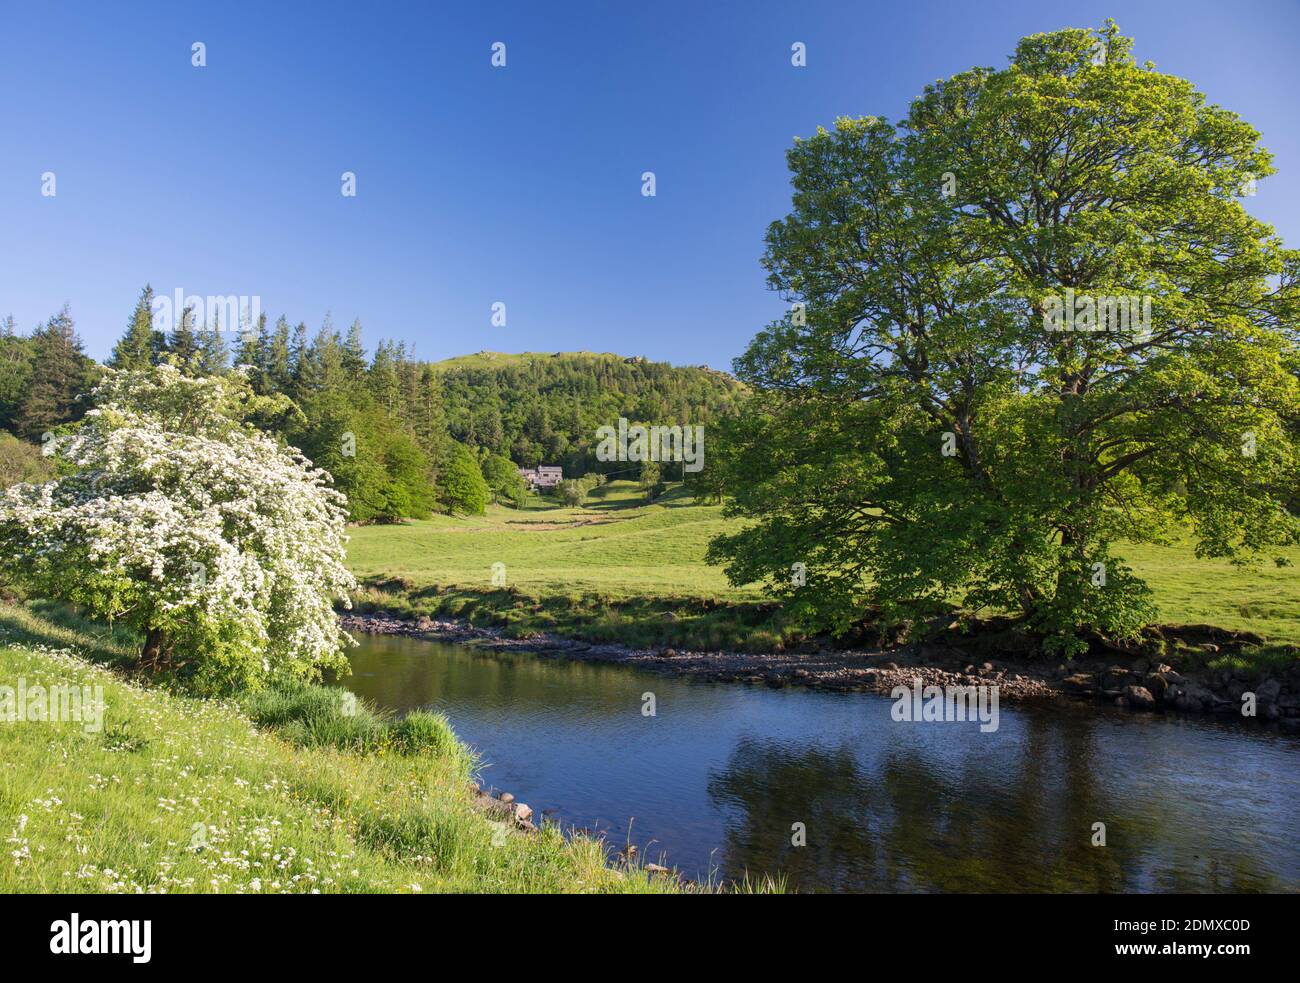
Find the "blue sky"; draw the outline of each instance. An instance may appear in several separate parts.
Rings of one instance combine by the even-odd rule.
[[[1300,245],[1300,2],[924,2],[899,3],[235,3],[6,3],[0,7],[0,220],[0,316],[11,311],[24,331],[67,302],[92,355],[106,357],[146,280],[160,293],[259,295],[266,312],[318,327],[328,310],[340,327],[359,316],[371,345],[379,337],[405,337],[424,359],[491,350],[600,350],[723,368],[782,307],[759,266],[764,230],[789,207],[784,153],[794,138],[844,115],[901,116],[925,83],[978,64],[1002,66],[1021,35],[1068,26],[1098,26],[1111,15],[1136,42],[1135,56],[1194,81],[1211,100],[1238,112],[1260,130],[1279,170],[1246,205]],[[357,197],[340,195],[341,172],[357,173]],[[790,45],[807,44],[808,67],[791,67]],[[507,44],[507,68],[489,64],[494,41]],[[207,68],[190,66],[194,41],[207,44]],[[40,196],[45,171],[57,174],[57,198]],[[657,174],[656,198],[639,193],[646,169]],[[508,305],[504,328],[489,323],[495,301]]]

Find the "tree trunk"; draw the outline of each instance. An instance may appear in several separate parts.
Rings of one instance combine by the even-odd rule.
[[[140,667],[155,674],[170,667],[173,653],[173,644],[160,628],[149,628],[140,658]]]

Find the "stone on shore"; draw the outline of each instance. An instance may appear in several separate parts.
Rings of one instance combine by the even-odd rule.
[[[1125,689],[1123,694],[1127,704],[1135,709],[1152,709],[1156,703],[1154,696],[1146,687],[1135,685],[1129,685]]]
[[[1258,702],[1263,705],[1271,705],[1277,701],[1281,691],[1281,684],[1276,678],[1268,678],[1257,686],[1254,691]]]
[[[1165,675],[1158,673],[1151,673],[1144,678],[1144,686],[1156,699],[1161,700],[1165,699],[1170,683]]]
[[[1068,693],[1084,696],[1094,694],[1097,689],[1095,676],[1089,673],[1077,673],[1063,679],[1063,685]]]

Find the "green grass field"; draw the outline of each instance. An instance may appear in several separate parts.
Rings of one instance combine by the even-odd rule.
[[[338,728],[308,726],[284,700],[256,699],[258,716],[298,726],[260,730],[235,704],[189,698],[129,683],[106,665],[131,655],[125,640],[85,623],[57,623],[30,608],[0,604],[0,686],[102,685],[105,708],[101,726],[40,720],[0,722],[0,893],[161,892],[253,893],[474,891],[481,892],[663,892],[677,889],[668,878],[609,868],[599,843],[580,838],[568,843],[554,827],[531,836],[511,834],[471,806],[469,753],[446,731],[434,734],[417,754],[382,744],[365,753],[335,749]]]
[[[697,504],[679,487],[653,505],[644,505],[644,495],[632,482],[614,482],[598,490],[586,508],[560,508],[535,498],[524,511],[492,506],[485,517],[439,518],[401,525],[360,527],[352,530],[350,565],[359,578],[372,583],[385,579],[404,582],[402,587],[361,592],[362,610],[381,608],[407,614],[452,614],[507,624],[519,633],[550,628],[591,638],[626,640],[634,644],[681,644],[711,647],[746,646],[763,651],[794,637],[760,607],[764,596],[757,587],[732,588],[720,569],[704,563],[706,544],[715,534],[734,527],[717,506]],[[1278,644],[1300,644],[1300,576],[1295,567],[1260,566],[1241,570],[1223,561],[1198,560],[1189,543],[1171,547],[1131,546],[1119,551],[1154,589],[1164,623],[1203,623],[1253,631]],[[506,590],[492,587],[492,563],[505,564]],[[1290,550],[1289,559],[1300,565],[1300,550]]]
[[[357,527],[351,530],[350,565],[359,576],[383,575],[436,583],[491,589],[491,563],[505,563],[508,584],[523,590],[600,591],[624,600],[645,592],[663,596],[714,596],[731,600],[760,597],[758,592],[730,588],[721,570],[702,562],[708,540],[732,524],[721,516],[721,506],[695,505],[689,496],[676,489],[653,505],[643,505],[645,495],[632,482],[615,482],[596,490],[586,508],[559,508],[534,495],[524,510],[491,505],[487,515],[464,518],[440,516],[406,524]]]
[[[552,629],[589,638],[648,644],[663,642],[720,647],[745,643],[768,649],[784,636],[762,607],[764,596],[757,588],[732,588],[721,571],[702,561],[708,540],[731,525],[718,506],[698,505],[679,487],[652,505],[644,505],[644,493],[632,482],[617,481],[596,490],[585,507],[564,509],[535,496],[524,510],[490,506],[487,515],[465,518],[441,517],[399,525],[358,527],[351,531],[350,566],[363,583],[390,582],[383,590],[364,589],[358,597],[360,611],[380,609],[406,614],[455,615],[479,623],[502,623],[519,633]],[[492,564],[505,564],[505,589],[492,586]]]

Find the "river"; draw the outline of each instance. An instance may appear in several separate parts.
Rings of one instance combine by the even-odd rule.
[[[358,694],[398,713],[421,706],[441,710],[482,759],[482,782],[533,806],[536,818],[604,833],[610,845],[637,844],[643,858],[676,867],[690,878],[780,874],[798,891],[1300,891],[1300,738],[1261,726],[1105,709],[1090,705],[1001,705],[997,731],[982,732],[977,722],[913,723],[892,720],[889,697],[690,682],[620,667],[500,653],[397,636],[360,635],[346,684]],[[1104,824],[1105,846],[1095,845],[1097,823]]]

